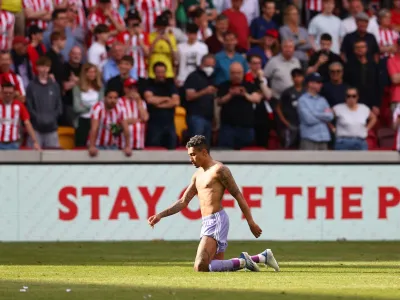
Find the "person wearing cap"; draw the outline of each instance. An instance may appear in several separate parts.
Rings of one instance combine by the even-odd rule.
[[[132,56],[126,55],[122,57],[118,64],[119,74],[119,75],[116,76],[110,79],[107,83],[107,89],[111,89],[115,90],[119,92],[119,97],[125,96],[124,95],[124,83],[126,79],[131,78],[130,73],[130,72],[133,67],[134,62]]]
[[[13,63],[11,67],[17,75],[21,76],[25,89],[29,83],[33,78],[32,67],[29,58],[27,54],[27,49],[28,41],[25,37],[21,36],[16,36],[13,41],[13,46],[11,51],[11,55]]]
[[[274,1],[270,0],[265,0],[262,5],[262,15],[257,17],[251,21],[250,28],[250,32],[249,41],[252,47],[260,46],[262,47],[264,43],[264,37],[269,30],[278,30],[278,26],[273,20],[276,10],[276,5]]]
[[[43,42],[43,29],[40,28],[36,25],[32,25],[29,30],[29,34],[30,42],[27,48],[27,51],[34,75],[35,75],[39,74],[37,72],[36,63],[39,57],[44,55],[47,51],[45,46]]]
[[[367,45],[367,56],[377,62],[379,61],[380,51],[377,40],[373,34],[367,32],[368,22],[369,18],[367,14],[363,12],[359,12],[355,17],[357,26],[357,30],[353,32],[348,34],[344,37],[343,42],[341,46],[341,55],[343,60],[347,62],[353,61],[357,58],[354,53],[354,45],[356,41],[360,40],[364,40]]]
[[[121,97],[119,101],[120,101],[121,105],[125,108],[129,133],[130,140],[128,142],[132,149],[144,149],[145,145],[145,135],[146,123],[149,119],[149,116],[146,103],[142,99],[139,93],[138,84],[137,80],[129,78],[124,81],[124,92],[125,96]],[[122,150],[125,146],[127,141],[123,135],[120,140],[120,147]]]
[[[265,36],[261,39],[263,43],[257,45],[253,47],[248,51],[247,56],[256,55],[260,56],[262,59],[262,68],[264,68],[266,64],[269,60],[271,58],[279,53],[279,32],[275,29],[269,29],[265,32]]]
[[[323,78],[319,73],[312,73],[306,76],[307,87],[306,92],[299,98],[297,108],[299,117],[300,131],[300,150],[328,150],[328,143],[331,139],[328,123],[333,120],[334,116],[332,111],[326,99],[319,94],[322,86]]]

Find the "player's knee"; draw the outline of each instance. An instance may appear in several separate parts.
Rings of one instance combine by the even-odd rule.
[[[207,272],[209,271],[209,267],[207,262],[204,260],[199,260],[201,261],[196,261],[194,265],[194,271],[199,272]]]

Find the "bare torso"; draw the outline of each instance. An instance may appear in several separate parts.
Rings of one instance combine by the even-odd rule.
[[[195,174],[195,185],[197,190],[197,194],[199,199],[201,212],[203,217],[210,215],[219,211],[223,208],[221,204],[225,189],[219,178],[217,173],[219,169],[223,166],[222,163],[215,161],[215,164],[207,170],[199,169]]]

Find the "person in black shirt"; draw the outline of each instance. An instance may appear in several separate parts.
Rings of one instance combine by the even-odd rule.
[[[331,107],[335,106],[337,104],[344,103],[346,99],[346,93],[349,86],[343,82],[343,78],[344,74],[343,65],[339,62],[335,62],[329,65],[329,73],[330,81],[325,82],[320,92],[321,96],[325,97]]]
[[[331,51],[332,43],[332,36],[326,33],[321,35],[320,42],[320,50],[314,53],[311,57],[309,61],[309,66],[307,70],[307,74],[318,72],[323,78],[324,82],[329,80],[329,74],[328,67],[334,62],[339,62],[343,63],[343,62],[340,56],[336,54]]]
[[[296,68],[291,71],[292,80],[294,85],[290,87],[283,92],[279,101],[276,108],[276,111],[279,118],[278,126],[278,130],[281,140],[283,148],[298,148],[299,144],[299,119],[297,110],[297,106],[298,100],[305,91],[303,83],[305,78],[302,70]]]
[[[125,95],[124,90],[124,81],[130,77],[130,71],[133,67],[134,63],[133,57],[128,55],[126,55],[122,57],[122,58],[118,63],[118,67],[120,74],[110,79],[107,83],[107,89],[111,89],[119,91],[119,97],[123,97]]]
[[[62,92],[63,88],[62,82],[64,77],[65,70],[64,69],[64,61],[63,56],[60,52],[64,49],[66,42],[66,37],[64,32],[56,31],[52,33],[50,38],[52,47],[45,55],[50,58],[51,62],[51,68],[50,72],[54,77],[54,78],[59,85]]]
[[[378,44],[374,35],[367,32],[367,28],[369,23],[369,18],[367,14],[362,11],[355,16],[357,26],[357,30],[353,32],[346,35],[343,40],[341,47],[341,55],[343,60],[347,62],[352,62],[356,60],[356,56],[354,52],[354,45],[358,40],[362,40],[366,42],[368,49],[367,55],[369,59],[373,59],[377,63],[379,60],[380,50]]]
[[[219,134],[219,139],[218,146],[224,148],[235,149],[239,149],[253,144],[255,135],[254,129],[255,121],[253,105],[259,103],[262,97],[257,91],[257,87],[253,84],[244,81],[244,71],[242,65],[237,62],[233,62],[230,66],[230,81],[224,82],[218,87],[217,102],[221,107],[221,124]]]
[[[184,84],[184,88],[186,95],[186,117],[189,134],[190,136],[201,135],[205,136],[208,145],[211,146],[212,130],[212,121],[214,114],[214,101],[217,90],[213,83],[213,74],[215,63],[215,58],[211,53],[203,57],[199,68],[188,76]]]
[[[175,149],[177,144],[177,138],[174,120],[175,109],[180,103],[179,93],[175,85],[172,81],[166,79],[166,64],[159,62],[153,65],[153,69],[155,74],[155,79],[150,79],[145,91],[144,96],[148,106],[149,118],[147,125],[147,129],[146,146],[151,147],[164,147],[168,149]]]

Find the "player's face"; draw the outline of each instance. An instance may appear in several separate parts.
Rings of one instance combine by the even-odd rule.
[[[193,147],[189,147],[188,150],[188,154],[190,158],[192,164],[197,168],[201,167],[203,161],[205,156],[204,152],[207,151],[204,149],[200,150]]]

